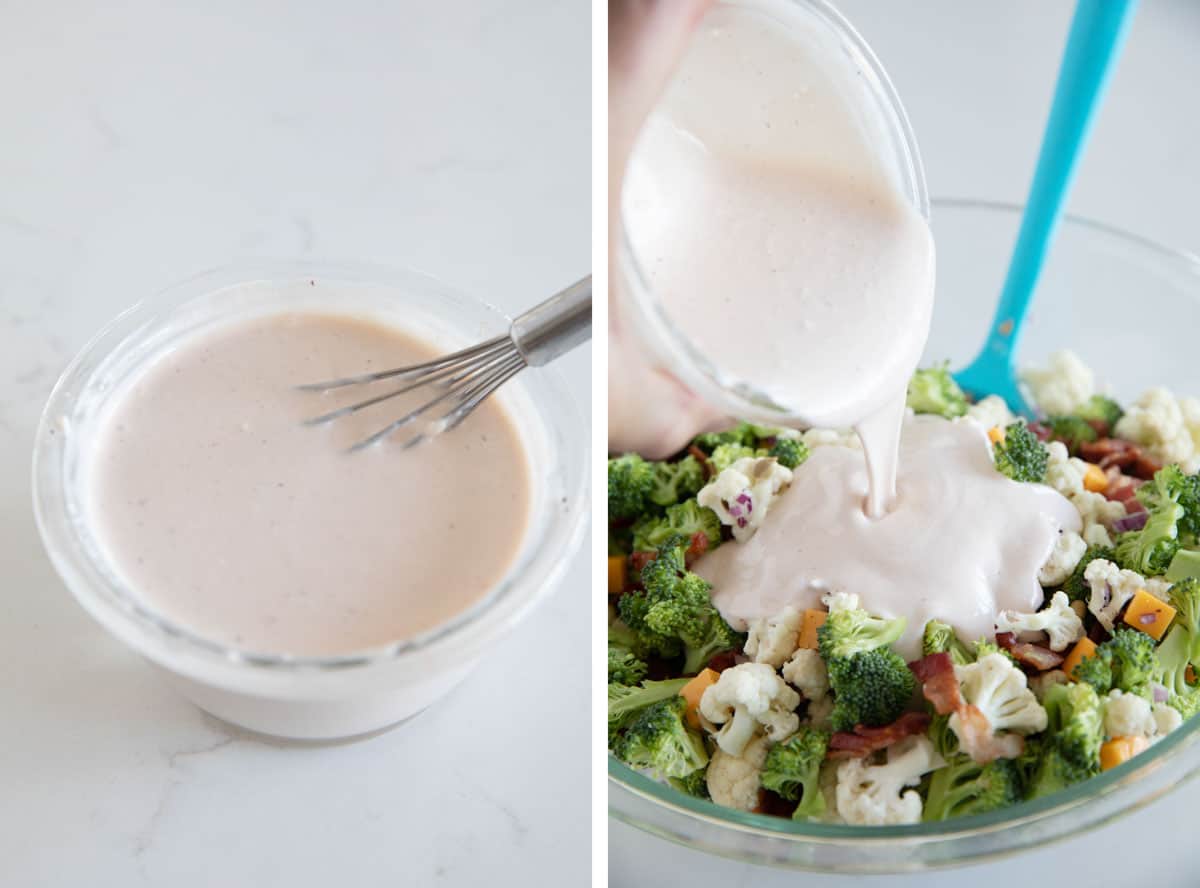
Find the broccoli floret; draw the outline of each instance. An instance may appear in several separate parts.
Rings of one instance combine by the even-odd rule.
[[[971,647],[973,651],[975,660],[980,659],[990,654],[997,653],[1002,655],[1015,662],[1015,658],[1010,651],[999,646],[996,642],[981,638],[973,643]]]
[[[787,740],[772,746],[766,758],[761,774],[761,785],[788,800],[800,800],[792,818],[798,820],[821,815],[825,809],[825,801],[819,785],[819,772],[828,747],[829,735],[819,730],[802,728],[799,732]]]
[[[643,708],[627,722],[625,728],[614,749],[616,756],[633,767],[648,769],[665,778],[682,778],[705,766],[709,759],[701,736],[684,722],[687,703],[681,696],[675,696]]]
[[[1176,621],[1180,624],[1185,626],[1194,637],[1200,635],[1200,579],[1193,577],[1188,577],[1173,584],[1168,591],[1168,599],[1177,612]]]
[[[703,533],[708,541],[708,549],[714,549],[721,544],[721,520],[712,509],[700,506],[694,498],[669,507],[662,517],[645,516],[634,525],[632,546],[637,551],[653,551],[673,537],[680,536],[689,541],[696,533]]]
[[[707,764],[703,767],[681,778],[673,777],[667,781],[677,790],[693,797],[708,800],[710,796],[707,785]]]
[[[960,742],[957,735],[949,725],[949,714],[933,715],[928,735],[936,750],[947,762],[960,751]]]
[[[1086,420],[1078,416],[1055,416],[1047,419],[1044,424],[1050,429],[1051,437],[1065,444],[1072,454],[1077,454],[1082,443],[1095,441],[1099,437],[1095,428]]]
[[[834,694],[835,704],[830,717],[833,731],[850,731],[857,725],[880,726],[892,723],[907,709],[916,688],[916,679],[905,660],[889,648],[883,647],[826,662],[830,686]]]
[[[641,516],[649,506],[649,498],[655,486],[655,473],[654,466],[636,454],[631,453],[608,460],[608,510],[609,520],[633,519]]]
[[[632,686],[614,682],[608,684],[608,719],[609,743],[612,748],[615,737],[621,730],[643,708],[677,696],[690,679],[685,678],[660,681],[648,681]]]
[[[608,649],[608,681],[628,685],[634,685],[640,683],[645,677],[648,670],[647,664],[636,656],[632,651],[624,647],[614,645],[610,643]]]
[[[906,618],[887,619],[875,617],[860,608],[839,608],[831,611],[817,633],[819,652],[828,665],[834,660],[849,658],[855,654],[868,651],[891,644],[900,638],[906,627]]]
[[[740,445],[752,448],[758,447],[761,429],[753,424],[746,422],[741,422],[736,427],[720,432],[703,434],[696,437],[693,444],[706,453],[710,454],[720,446],[729,444]]]
[[[668,507],[695,496],[704,485],[706,480],[704,468],[694,456],[690,455],[676,462],[653,462],[654,483],[649,495],[650,502],[659,506]]]
[[[917,370],[912,376],[908,385],[906,400],[909,407],[919,414],[935,414],[948,418],[960,417],[966,414],[968,407],[968,401],[963,391],[954,380],[948,369],[948,362],[938,366]]]
[[[995,465],[999,471],[1015,481],[1037,483],[1043,482],[1046,476],[1048,465],[1048,452],[1046,448],[1033,432],[1021,421],[1008,425],[1004,431],[1004,436],[993,444]]]
[[[766,451],[756,449],[750,446],[739,444],[722,444],[715,448],[709,458],[714,473],[719,474],[739,459],[766,455]]]
[[[1112,548],[1098,545],[1092,545],[1087,548],[1069,577],[1063,584],[1062,589],[1071,601],[1080,600],[1085,602],[1089,600],[1091,592],[1090,587],[1084,577],[1087,566],[1094,560],[1099,559],[1112,561],[1116,558]]]
[[[1184,624],[1176,623],[1168,632],[1165,638],[1155,650],[1155,666],[1152,680],[1166,688],[1169,694],[1184,697],[1188,696],[1193,689],[1188,680],[1189,667],[1194,637]]]
[[[645,646],[668,658],[684,653],[683,673],[697,673],[715,653],[743,646],[744,638],[730,627],[712,604],[709,593],[711,586],[700,577],[686,570],[684,556],[686,541],[676,535],[658,548],[657,556],[644,567],[641,574],[642,588],[621,596],[618,608],[621,618],[634,631]]]
[[[966,665],[974,661],[975,657],[967,647],[958,637],[951,626],[941,621],[931,620],[925,625],[922,641],[922,655],[928,655],[938,653],[948,653],[955,665]]]
[[[1106,423],[1110,431],[1124,414],[1123,409],[1112,399],[1102,395],[1093,395],[1082,407],[1077,410],[1076,415],[1085,420],[1100,421]]]
[[[1110,639],[1098,646],[1094,654],[1082,660],[1076,668],[1072,677],[1093,687],[1097,693],[1103,695],[1115,688],[1127,693],[1146,695],[1157,668],[1154,639],[1144,633],[1130,628],[1118,627]]]
[[[1033,758],[1027,793],[1028,798],[1040,798],[1082,781],[1099,773],[1099,753],[1104,734],[1102,704],[1096,692],[1089,684],[1072,682],[1053,686],[1047,690],[1043,703],[1048,715],[1048,727],[1037,743],[1030,744]]]
[[[1178,500],[1186,493],[1188,485],[1187,478],[1177,465],[1169,465],[1155,473],[1153,481],[1138,490],[1137,497],[1146,506],[1149,516],[1142,530],[1122,534],[1117,541],[1115,552],[1116,561],[1122,567],[1149,576],[1158,576],[1166,571],[1179,547],[1178,526],[1186,511]]]
[[[768,450],[767,455],[776,459],[779,464],[789,469],[795,469],[806,460],[810,454],[807,446],[802,440],[794,438],[778,438],[773,446]]]
[[[1017,766],[1010,760],[1000,759],[984,764],[975,763],[969,756],[961,755],[950,761],[947,765],[934,771],[931,777],[922,815],[924,821],[941,821],[956,817],[983,813],[1012,805],[1021,799],[1020,776]]]

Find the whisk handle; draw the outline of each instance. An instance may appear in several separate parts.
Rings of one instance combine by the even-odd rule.
[[[592,279],[589,275],[519,316],[513,322],[510,329],[511,338],[529,366],[542,366],[590,338],[591,328]]]

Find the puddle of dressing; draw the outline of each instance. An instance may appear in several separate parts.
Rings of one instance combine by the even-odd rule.
[[[85,509],[89,524],[119,575],[154,609],[202,636],[250,650],[313,656],[342,654],[418,635],[449,620],[480,600],[506,572],[518,553],[529,520],[531,484],[527,454],[512,420],[495,397],[483,403],[459,428],[428,445],[403,452],[388,443],[349,455],[345,448],[423,401],[407,395],[322,427],[303,427],[300,421],[362,396],[361,391],[326,395],[295,391],[298,384],[428,360],[442,351],[394,327],[350,316],[301,312],[266,315],[190,335],[141,370],[102,415],[85,472]]]
[[[998,608],[1035,609],[1043,599],[1036,577],[1062,528],[1078,529],[1079,517],[1069,502],[1049,488],[1015,484],[994,470],[984,432],[971,422],[923,421],[904,425],[906,384],[917,366],[928,335],[934,295],[934,246],[928,226],[901,191],[881,149],[890,137],[852,62],[821,28],[798,17],[790,31],[761,11],[723,5],[704,19],[678,74],[636,145],[624,193],[626,225],[640,265],[674,324],[727,375],[748,383],[787,409],[796,425],[855,427],[864,448],[819,448],[801,468],[752,541],[724,546],[700,560],[696,569],[714,584],[714,600],[725,617],[738,626],[791,605],[815,606],[823,589],[854,591],[872,613],[910,617],[903,648],[910,655],[926,619],[937,616],[970,638],[989,635]]]

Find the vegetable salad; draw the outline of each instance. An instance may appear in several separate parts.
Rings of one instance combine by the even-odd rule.
[[[816,609],[788,608],[737,633],[712,604],[709,584],[689,569],[697,557],[721,545],[738,545],[753,535],[815,447],[856,447],[852,433],[827,429],[783,430],[743,423],[725,432],[701,435],[675,459],[653,463],[630,453],[609,459],[609,747],[612,754],[687,793],[728,807],[795,819],[868,825],[918,823],[983,813],[1054,793],[1129,760],[1181,725],[1200,708],[1200,401],[1154,388],[1126,408],[1096,390],[1093,374],[1075,355],[1064,351],[1024,377],[1041,414],[1035,421],[1013,416],[998,396],[971,403],[943,366],[920,370],[909,383],[908,404],[913,411],[983,425],[992,444],[995,468],[1017,483],[1048,484],[1072,502],[1082,518],[1081,533],[1064,532],[1038,575],[1046,600],[1036,613],[1000,612],[991,637],[964,639],[948,624],[933,619],[923,629],[921,658],[908,663],[890,647],[905,632],[905,621],[871,615],[851,592],[828,593]]]

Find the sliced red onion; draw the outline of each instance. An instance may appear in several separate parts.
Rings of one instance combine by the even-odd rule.
[[[1141,530],[1147,522],[1149,516],[1148,512],[1140,511],[1115,520],[1112,524],[1112,530],[1120,533]]]
[[[1158,703],[1163,703],[1167,702],[1169,695],[1167,688],[1159,684],[1152,684],[1152,690],[1153,702]]]

